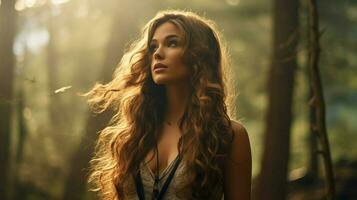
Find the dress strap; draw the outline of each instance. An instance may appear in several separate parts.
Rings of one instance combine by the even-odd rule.
[[[175,162],[173,167],[164,183],[164,184],[161,190],[158,195],[158,198],[154,200],[162,200],[169,186],[172,181],[174,175],[181,161],[181,156],[179,156],[179,157]],[[137,175],[136,173],[135,181],[137,194],[139,198],[139,200],[145,200],[145,194],[141,176],[140,171],[139,169]]]
[[[169,185],[171,182],[176,171],[181,160],[181,158],[179,155],[178,161],[177,159],[173,168],[165,182],[159,194],[158,199],[159,200],[163,199],[163,197],[167,190]]]
[[[139,169],[138,172],[136,176],[135,177],[135,181],[137,194],[139,198],[139,200],[145,200],[145,194],[143,185],[141,176],[140,171]]]

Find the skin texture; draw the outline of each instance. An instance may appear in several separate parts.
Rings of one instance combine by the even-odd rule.
[[[187,66],[182,63],[183,48],[181,31],[172,23],[166,22],[157,28],[150,44],[150,49],[152,53],[152,62],[151,67],[152,77],[155,83],[159,85],[165,85],[166,91],[167,104],[165,116],[165,121],[171,123],[171,127],[167,122],[163,126],[160,131],[160,137],[158,142],[159,156],[159,168],[160,174],[176,157],[178,153],[177,144],[181,135],[181,133],[177,124],[179,118],[183,115],[189,92],[188,80],[189,76],[189,70]],[[154,174],[156,170],[156,159],[153,159],[154,153],[154,149],[147,154],[146,161]],[[167,66],[167,68],[157,73],[153,70],[156,63],[161,63]]]
[[[150,44],[150,50],[152,53],[152,64],[151,68],[152,72],[152,77],[155,83],[159,85],[163,84],[166,85],[179,84],[184,81],[188,80],[189,74],[188,68],[182,61],[183,50],[182,45],[182,34],[180,30],[172,23],[167,22],[158,27]],[[165,64],[168,68],[165,69],[159,72],[154,72],[154,65],[158,63]]]
[[[224,187],[225,199],[232,200],[251,200],[251,174],[252,170],[251,151],[249,139],[248,134],[246,130],[243,125],[235,121],[231,121],[234,133],[234,138],[231,151],[228,158],[225,163],[224,168]]]
[[[164,119],[172,125],[165,123],[160,131],[160,137],[158,142],[159,156],[159,170],[160,174],[175,158],[178,153],[177,146],[178,141],[181,134],[177,123],[179,119],[184,113],[184,109],[187,103],[190,88],[188,84],[189,74],[189,69],[182,61],[183,49],[181,41],[182,37],[181,31],[172,23],[166,22],[156,29],[153,39],[150,44],[150,50],[152,53],[151,71],[153,80],[157,84],[165,86],[166,90],[167,105]],[[247,132],[243,125],[235,121],[231,121],[234,133],[234,138],[231,149],[224,165],[224,187],[225,199],[232,200],[249,200],[251,188],[251,153],[250,144]],[[154,149],[147,154],[146,160],[149,166],[154,173],[157,169]],[[154,64],[161,63],[167,66],[167,68],[159,72],[154,72]]]

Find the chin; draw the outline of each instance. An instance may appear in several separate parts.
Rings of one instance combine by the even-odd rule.
[[[158,85],[164,85],[170,83],[171,81],[170,77],[168,76],[162,75],[164,74],[160,74],[158,75],[154,75],[152,78],[154,83]]]
[[[153,79],[154,83],[158,85],[164,85],[170,82],[169,81],[169,80],[162,78],[155,78],[157,79]]]

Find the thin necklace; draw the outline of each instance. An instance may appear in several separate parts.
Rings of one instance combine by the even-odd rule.
[[[159,198],[160,192],[159,187],[159,183],[167,174],[171,173],[172,170],[177,170],[173,168],[175,168],[180,157],[180,152],[179,154],[174,161],[171,162],[169,166],[164,170],[166,171],[161,177],[160,179],[159,174],[159,154],[157,142],[155,142],[156,156],[156,169],[155,173],[153,191],[152,196],[152,200],[156,200]],[[166,185],[166,182],[165,183]]]
[[[157,142],[155,142],[156,156],[156,166],[155,177],[153,190],[152,199],[156,200],[158,198],[159,192],[159,188],[158,184],[159,182],[159,154]]]

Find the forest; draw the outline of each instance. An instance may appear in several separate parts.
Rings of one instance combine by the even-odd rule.
[[[0,200],[45,200],[90,200],[97,199],[95,192],[88,191],[87,179],[89,162],[99,133],[106,125],[113,114],[109,111],[95,115],[89,108],[86,98],[81,95],[89,91],[96,82],[104,83],[110,81],[117,64],[132,41],[136,40],[144,24],[160,10],[175,9],[192,11],[214,21],[221,33],[229,53],[233,79],[235,99],[235,118],[243,123],[248,131],[252,153],[252,200],[312,200],[333,199],[342,200],[357,199],[357,112],[357,0],[152,0],[113,0],[109,1],[87,0],[0,0]],[[318,77],[314,80],[313,66]]]

